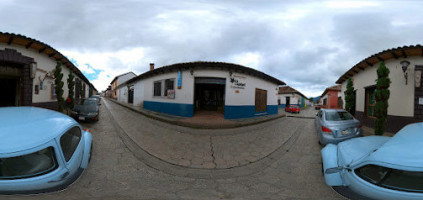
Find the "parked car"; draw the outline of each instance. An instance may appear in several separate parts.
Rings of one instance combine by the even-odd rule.
[[[5,107],[0,109],[0,194],[28,194],[41,193],[60,190],[65,188],[76,180],[88,166],[91,155],[92,141],[92,137],[91,133],[83,130],[82,128],[75,120],[68,116],[58,112],[40,108],[30,107]]]
[[[362,128],[362,124],[349,113],[342,109],[322,109],[316,113],[315,124],[320,144],[325,145],[329,143],[333,143],[335,144],[348,139],[360,136],[363,134]]]
[[[287,112],[296,113],[300,113],[300,107],[296,105],[292,105],[285,107],[285,111]]]
[[[356,138],[342,142],[337,145],[329,144],[321,150],[323,162],[324,175],[326,183],[330,186],[343,186],[361,195],[376,199],[423,199],[423,123],[410,124],[401,129],[397,134],[392,137],[378,136],[372,136]]]
[[[315,110],[320,110],[321,109],[321,105],[317,104],[315,106]]]
[[[98,121],[99,119],[99,109],[98,100],[94,98],[85,98],[87,99],[83,99],[83,101],[81,105],[75,105],[72,111],[71,115],[74,119],[82,121],[91,121],[93,120]]]
[[[97,99],[98,103],[98,105],[101,105],[101,99],[100,95],[93,95],[89,98],[93,98]]]

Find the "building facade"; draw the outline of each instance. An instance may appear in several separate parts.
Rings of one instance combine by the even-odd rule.
[[[419,122],[423,122],[423,90],[421,76],[423,69],[423,48],[420,44],[416,46],[407,46],[389,49],[373,55],[365,59],[358,63],[338,79],[336,83],[342,84],[341,92],[342,98],[345,102],[344,94],[348,78],[352,79],[355,91],[355,116],[367,126],[373,127],[375,118],[375,96],[377,74],[376,70],[382,60],[390,71],[389,76],[391,83],[389,88],[390,92],[388,112],[387,120],[385,125],[386,131],[396,132],[409,123]]]
[[[0,97],[0,106],[35,106],[53,109],[57,109],[57,100],[54,88],[54,72],[58,61],[62,62],[62,70],[64,86],[63,98],[67,99],[68,93],[67,78],[71,71],[74,74],[76,83],[80,82],[82,91],[81,96],[85,97],[97,91],[95,88],[76,66],[58,51],[46,44],[31,38],[20,35],[0,32],[0,89],[3,93]],[[74,94],[78,95],[80,90],[77,83]]]
[[[343,98],[341,94],[341,85],[336,85],[326,88],[325,91],[322,93],[321,98],[321,108],[332,109],[342,109],[343,107]]]
[[[133,104],[144,108],[150,110],[167,114],[186,117],[192,117],[199,112],[212,112],[221,113],[227,119],[232,119],[247,118],[278,113],[277,94],[279,85],[284,85],[285,83],[268,75],[253,69],[239,65],[219,62],[193,62],[189,63],[180,63],[153,69],[134,78],[126,82],[128,92],[133,87]]]
[[[122,90],[126,89],[121,87],[127,81],[132,78],[136,77],[136,74],[132,72],[128,72],[115,77],[110,84],[111,88],[110,93],[110,97],[117,100],[123,100],[123,95],[127,95],[128,94],[123,92]],[[120,92],[118,91],[121,90]],[[127,97],[125,98],[127,99]],[[127,100],[125,101],[127,102]]]
[[[284,108],[290,105],[296,105],[302,108],[306,107],[306,105],[309,105],[308,100],[303,94],[295,89],[290,87],[291,86],[282,86],[284,87],[279,87],[278,96],[278,104],[280,108]]]

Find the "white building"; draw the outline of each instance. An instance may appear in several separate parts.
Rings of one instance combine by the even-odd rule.
[[[112,93],[113,95],[111,96],[116,96],[115,98],[119,101],[121,102],[128,103],[129,97],[129,92],[128,88],[126,84],[127,81],[137,76],[136,75],[136,74],[132,72],[128,72],[115,77],[112,81],[111,83]]]
[[[415,122],[419,122],[423,121],[423,90],[421,78],[421,74],[423,70],[423,48],[420,44],[416,46],[406,46],[393,49],[389,49],[373,55],[359,62],[339,78],[336,83],[342,84],[341,95],[345,102],[345,91],[348,78],[352,79],[356,94],[355,105],[355,116],[366,125],[373,127],[375,118],[374,110],[375,106],[375,100],[374,96],[376,88],[377,68],[382,60],[390,71],[389,77],[391,81],[390,89],[390,97],[388,101],[388,115],[386,125],[386,130],[393,132],[397,131],[407,124]]]
[[[20,35],[0,32],[0,90],[2,94],[0,97],[0,106],[35,106],[53,109],[57,109],[57,101],[54,90],[54,71],[59,60],[62,64],[62,70],[64,86],[63,87],[64,92],[63,97],[65,100],[68,96],[68,90],[67,81],[69,73],[72,71],[75,76],[75,82],[81,82],[82,90],[82,97],[87,97],[97,92],[94,87],[78,68],[73,65],[68,59],[59,52],[50,46],[37,40]],[[79,94],[78,84],[76,84],[75,95]]]
[[[192,117],[198,112],[215,112],[223,114],[226,119],[246,118],[264,115],[277,114],[278,110],[277,94],[279,85],[285,85],[285,83],[273,77],[253,69],[239,65],[227,63],[215,62],[192,62],[188,63],[180,63],[162,67],[155,69],[151,65],[151,70],[136,77],[126,82],[127,88],[134,90],[133,105],[140,106],[145,109],[177,116]]]
[[[310,104],[307,98],[300,92],[295,89],[290,87],[291,86],[281,86],[283,87],[279,87],[278,96],[278,103],[279,107],[284,108],[287,106],[292,105],[296,105],[302,108],[306,107],[306,105],[310,105]]]

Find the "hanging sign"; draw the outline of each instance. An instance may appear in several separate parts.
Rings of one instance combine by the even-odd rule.
[[[181,89],[182,85],[182,73],[179,69],[177,76],[177,88],[180,89]]]

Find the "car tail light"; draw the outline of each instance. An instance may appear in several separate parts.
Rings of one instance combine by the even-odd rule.
[[[84,129],[84,131],[89,132],[91,133],[92,132],[88,129]]]
[[[332,130],[324,126],[322,126],[321,129],[324,133],[325,132],[331,133],[332,131]]]
[[[362,123],[360,123],[359,128],[362,128]]]

